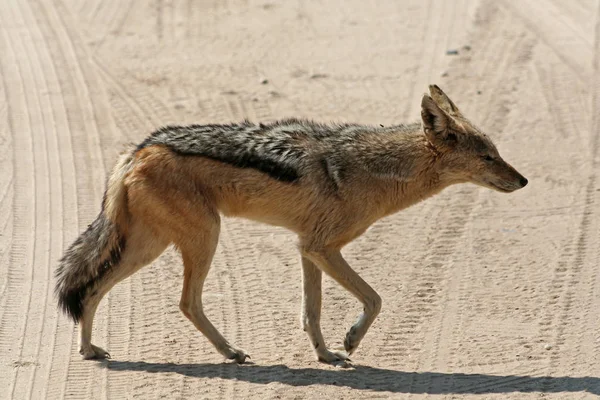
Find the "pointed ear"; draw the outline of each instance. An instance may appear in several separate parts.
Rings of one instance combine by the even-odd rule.
[[[421,106],[421,114],[424,132],[429,141],[434,145],[442,142],[455,141],[457,136],[453,133],[449,133],[449,128],[452,120],[450,116],[436,104],[436,103],[429,95],[425,94],[422,99]]]
[[[435,85],[429,85],[429,89],[431,96],[435,102],[441,109],[447,113],[452,116],[457,116],[461,115],[461,114],[458,108],[447,95],[443,92],[439,86]]]

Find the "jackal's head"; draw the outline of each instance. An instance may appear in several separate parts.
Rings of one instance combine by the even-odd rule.
[[[508,193],[524,187],[528,183],[527,179],[501,158],[497,149],[488,136],[482,132],[465,118],[446,94],[436,85],[429,85],[430,95],[424,95],[421,104],[421,113],[424,132],[429,142],[439,154],[438,167],[441,177],[452,182],[470,182],[502,192]]]

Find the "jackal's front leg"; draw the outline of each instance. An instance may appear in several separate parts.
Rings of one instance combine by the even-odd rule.
[[[326,347],[322,334],[320,326],[322,291],[322,272],[314,263],[304,256],[302,258],[303,284],[302,315],[301,318],[302,327],[307,334],[319,361],[330,363],[342,362],[349,359],[345,354],[329,351]]]
[[[348,264],[343,258],[339,250],[329,249],[320,249],[316,251],[311,249],[304,252],[304,256],[315,263],[320,269],[330,276],[351,293],[364,305],[364,311],[356,323],[349,329],[344,342],[344,346],[348,354],[352,354],[356,349],[381,309],[381,298]]]

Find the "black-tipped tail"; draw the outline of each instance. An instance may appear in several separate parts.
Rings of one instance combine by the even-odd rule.
[[[65,253],[61,260],[55,275],[57,279],[55,290],[60,308],[76,322],[80,320],[83,314],[86,299],[97,283],[101,281],[118,263],[125,245],[125,239],[119,235],[116,225],[107,218],[104,213],[100,213],[96,220],[78,237]]]

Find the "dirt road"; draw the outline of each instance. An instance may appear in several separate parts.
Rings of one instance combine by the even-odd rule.
[[[268,0],[137,1],[133,0],[3,0],[0,10],[0,399],[301,398],[543,398],[585,399],[600,396],[600,141],[600,1],[594,0],[380,1],[376,6],[357,0],[272,2]],[[64,248],[93,220],[99,208],[106,175],[125,143],[138,141],[160,125],[242,120],[264,121],[289,116],[380,124],[418,120],[420,98],[428,83],[438,83],[497,143],[504,157],[530,179],[528,188],[508,196],[472,186],[453,187],[437,197],[380,222],[344,251],[348,260],[383,297],[383,311],[353,358],[355,367],[343,370],[317,363],[299,323],[300,273],[294,237],[286,231],[239,220],[225,220],[218,252],[206,286],[206,312],[228,339],[249,351],[255,365],[227,365],[178,310],[183,266],[175,250],[116,287],[99,308],[94,331],[95,343],[111,351],[111,362],[84,362],[77,353],[77,327],[57,311],[53,295],[53,271]],[[341,345],[345,332],[361,311],[358,302],[327,278],[324,284],[323,331],[330,345]]]

